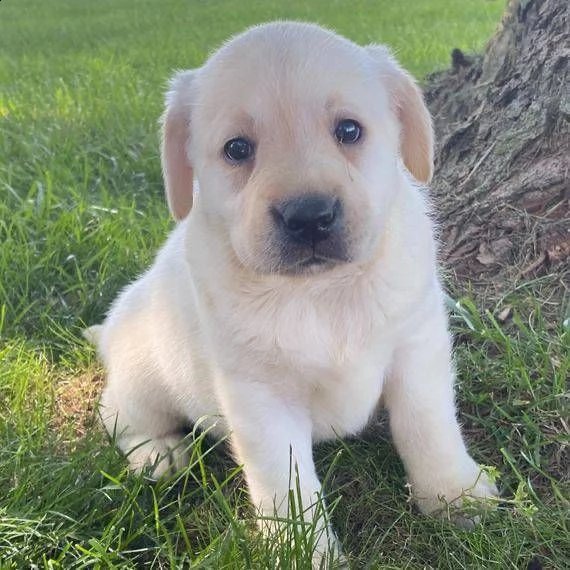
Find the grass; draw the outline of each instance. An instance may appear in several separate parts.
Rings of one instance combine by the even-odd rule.
[[[483,0],[416,2],[315,1],[263,2],[196,1],[56,0],[8,0],[0,3],[0,398],[0,568],[105,568],[118,567],[275,568],[297,558],[299,568],[307,567],[302,554],[288,543],[267,544],[256,535],[241,473],[221,447],[211,448],[211,441],[196,435],[191,468],[155,485],[126,473],[124,461],[97,427],[93,412],[101,375],[92,350],[80,339],[82,325],[100,320],[117,291],[145,267],[171,227],[163,197],[156,134],[164,85],[173,68],[198,66],[208,52],[230,34],[256,22],[276,18],[311,19],[330,26],[360,42],[384,41],[395,48],[403,64],[418,76],[446,64],[452,48],[479,49],[497,24],[504,2]],[[475,457],[499,469],[506,502],[471,533],[416,514],[407,500],[403,472],[380,417],[361,438],[318,447],[318,467],[327,484],[328,501],[335,504],[333,522],[355,568],[559,568],[568,567],[568,410],[566,397],[569,335],[562,307],[536,298],[542,283],[530,283],[491,303],[465,301],[455,310],[461,415]],[[509,305],[513,315],[503,324],[494,317]]]

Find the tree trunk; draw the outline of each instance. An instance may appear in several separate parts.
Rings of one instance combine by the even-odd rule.
[[[569,63],[570,41],[567,0],[521,0],[511,1],[499,29],[482,56],[466,56],[457,49],[452,51],[452,69],[427,77],[426,99],[434,118],[437,139],[436,168],[432,191],[440,216],[444,259],[460,279],[468,278],[477,283],[500,285],[550,271],[559,273],[568,285],[570,248],[569,191],[570,169],[570,106]]]

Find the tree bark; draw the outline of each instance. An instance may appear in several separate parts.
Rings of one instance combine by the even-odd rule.
[[[510,3],[499,29],[481,56],[465,55],[457,49],[452,51],[452,69],[427,77],[426,100],[433,115],[438,144],[436,151],[436,173],[431,187],[440,217],[444,259],[459,278],[497,286],[546,272],[558,272],[568,285],[570,247],[569,192],[570,168],[570,104],[569,65],[570,39],[568,15],[568,0],[517,0]]]

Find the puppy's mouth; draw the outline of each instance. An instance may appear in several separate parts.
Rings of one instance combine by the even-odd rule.
[[[302,268],[314,266],[319,266],[331,262],[332,260],[322,257],[313,254],[312,256],[300,262],[298,265]]]
[[[343,251],[341,255],[325,255],[314,250],[304,255],[300,255],[300,252],[292,252],[290,251],[286,254],[280,256],[280,261],[276,269],[278,273],[292,275],[311,275],[328,271],[339,265],[347,263],[351,260]]]

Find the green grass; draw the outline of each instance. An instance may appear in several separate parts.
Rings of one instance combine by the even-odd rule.
[[[277,18],[313,19],[361,42],[383,41],[392,45],[404,65],[418,76],[446,64],[452,48],[479,49],[498,23],[504,2],[482,0],[418,2],[362,1],[269,2],[110,0],[4,0],[0,5],[0,568],[150,567],[165,568],[192,564],[198,568],[272,568],[296,558],[303,569],[302,553],[287,543],[272,546],[257,537],[240,470],[220,447],[209,451],[210,441],[197,437],[191,469],[157,485],[127,474],[124,461],[95,425],[91,406],[100,378],[93,352],[80,338],[81,326],[100,320],[117,291],[146,267],[171,226],[163,197],[156,134],[165,82],[174,68],[197,66],[227,36],[257,22]],[[358,439],[319,447],[318,466],[327,483],[328,501],[335,504],[333,522],[355,568],[524,568],[535,558],[546,568],[566,568],[568,548],[567,420],[568,332],[562,325],[563,309],[532,297],[541,291],[541,283],[513,291],[507,298],[476,307],[466,301],[454,322],[458,335],[459,397],[472,450],[481,462],[499,467],[506,502],[471,533],[416,514],[406,499],[403,470],[381,421]],[[515,312],[508,324],[498,324],[492,315],[509,303]]]

